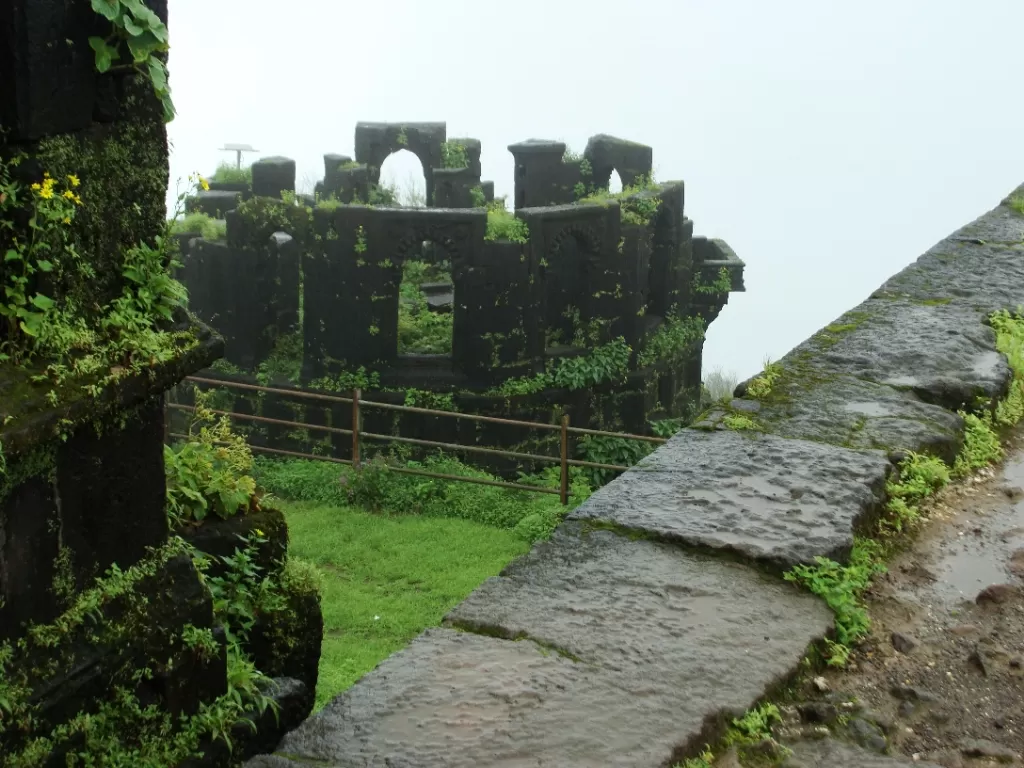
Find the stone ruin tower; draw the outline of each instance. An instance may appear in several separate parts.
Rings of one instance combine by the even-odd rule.
[[[291,339],[293,383],[343,390],[358,371],[368,398],[409,402],[408,392],[451,395],[457,410],[548,420],[567,410],[574,425],[643,433],[652,418],[692,416],[700,400],[702,331],[717,317],[732,291],[743,291],[743,263],[724,242],[693,235],[694,223],[685,216],[683,181],[653,182],[651,147],[604,135],[592,136],[581,155],[571,155],[563,142],[532,139],[507,147],[515,166],[512,210],[494,199],[493,182],[481,179],[481,142],[471,138],[448,138],[445,123],[359,123],[355,128],[354,155],[325,154],[324,175],[311,196],[295,195],[295,162],[276,156],[254,163],[250,182],[214,184],[192,201],[193,209],[226,220],[222,239],[182,235],[184,274],[195,312],[223,333],[235,375],[249,379],[267,367],[282,339]],[[450,345],[429,351],[403,349],[406,266],[411,260],[445,268],[445,279],[417,286],[431,312],[450,314]],[[383,161],[404,148],[421,159],[426,189],[425,207],[402,207],[379,184]],[[629,347],[622,368],[602,376],[600,354]],[[623,193],[607,191],[613,170],[622,178]],[[569,368],[592,373],[589,381],[570,381]],[[419,431],[409,422],[401,430]]]

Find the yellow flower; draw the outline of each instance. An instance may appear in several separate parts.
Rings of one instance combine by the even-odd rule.
[[[44,199],[51,199],[53,196],[53,192],[52,187],[48,186],[44,186],[39,192],[40,197]]]
[[[200,176],[199,179],[201,187],[205,191],[209,191],[209,183],[204,177]]]
[[[39,184],[34,184],[32,185],[32,189],[33,189],[37,192],[41,189],[43,188],[38,185]]]
[[[81,205],[82,201],[80,197],[76,194],[75,196],[74,194],[73,202],[77,205]]]
[[[66,217],[62,220],[65,225],[70,225],[71,223],[71,219],[70,217]]]
[[[264,533],[261,529],[257,528],[255,529],[254,529],[257,536],[262,537],[264,536]]]
[[[69,189],[70,190],[65,190],[64,194],[63,192],[63,197],[70,200],[74,200],[75,196],[75,194]]]
[[[72,174],[73,175],[68,175],[68,179],[72,186],[77,188],[80,184],[80,180],[77,176]]]

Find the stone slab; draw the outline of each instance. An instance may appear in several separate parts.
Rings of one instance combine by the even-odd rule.
[[[752,400],[735,400],[733,409],[746,413],[763,430],[778,436],[823,442],[855,449],[926,452],[952,462],[962,446],[964,425],[961,417],[950,410],[924,402],[911,393],[850,376],[839,376],[823,379],[794,377],[778,385],[782,397],[769,398],[763,403]],[[700,428],[724,428],[729,409],[718,409],[703,415]]]
[[[884,483],[893,467],[882,451],[856,451],[831,445],[748,432],[725,431],[707,432],[687,428],[612,483],[599,490],[568,517],[574,520],[604,521],[713,550],[725,550],[785,568],[823,556],[844,562],[852,548],[855,531],[876,512],[883,500]]]
[[[781,768],[899,768],[903,766],[918,766],[918,768],[942,768],[936,764],[899,757],[895,757],[869,752],[863,749],[829,739],[817,741],[807,741],[788,746],[792,751],[792,755],[783,762]]]
[[[1004,357],[996,350],[994,330],[985,324],[985,315],[972,308],[954,304],[928,304],[895,295],[869,299],[794,349],[780,361],[791,377],[810,379],[833,376],[848,376],[912,392],[923,401],[954,410],[974,403],[977,397],[1000,398],[1007,393],[1012,374]]]
[[[553,538],[485,584],[449,616],[451,621],[489,634],[429,629],[284,739],[274,755],[300,763],[318,761],[340,768],[375,765],[411,768],[513,766],[580,768],[596,766],[646,767],[667,764],[685,749],[699,748],[710,735],[709,724],[743,712],[797,669],[810,643],[824,636],[833,623],[830,612],[814,596],[743,565],[685,552],[665,543],[630,539],[605,530],[583,533],[581,525],[567,524]],[[250,761],[249,766],[284,766],[288,763]],[[523,638],[519,642],[487,635]]]

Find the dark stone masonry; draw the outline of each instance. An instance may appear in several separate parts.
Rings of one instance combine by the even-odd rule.
[[[710,412],[578,508],[553,537],[485,583],[448,615],[442,628],[428,630],[283,739],[275,754],[250,759],[250,768],[389,765],[422,768],[466,766],[664,766],[697,752],[723,728],[796,672],[808,648],[828,633],[832,620],[823,603],[777,577],[780,569],[824,555],[844,561],[856,531],[881,507],[884,481],[903,452],[929,450],[951,459],[963,441],[964,424],[954,411],[982,397],[1005,396],[1011,375],[986,318],[993,310],[1018,308],[1024,298],[1024,185],[995,209],[948,237],[879,288],[867,300],[782,358],[770,392],[755,399],[742,383],[731,406]],[[923,765],[829,742],[798,744],[786,766],[844,765],[853,768]],[[737,414],[753,421],[758,430],[735,431],[726,426]],[[523,153],[556,154],[545,146],[524,146]]]
[[[532,140],[507,147],[515,164],[514,211],[493,196],[493,183],[481,178],[479,139],[448,137],[445,123],[357,123],[354,156],[327,153],[313,199],[295,195],[295,162],[271,157],[252,164],[252,185],[238,192],[215,188],[192,199],[190,206],[225,220],[224,239],[182,238],[182,278],[190,290],[192,309],[226,337],[225,358],[237,380],[347,391],[358,381],[368,399],[399,404],[417,396],[427,404],[448,397],[454,410],[546,422],[568,412],[573,425],[646,434],[650,419],[693,417],[699,408],[704,334],[734,291],[743,291],[743,263],[725,242],[694,235],[694,223],[684,214],[684,185],[681,181],[653,182],[651,147],[604,135],[594,136],[578,156],[560,142]],[[415,414],[367,414],[369,430],[464,443],[484,443],[481,434]],[[390,154],[405,149],[418,156],[424,171],[426,206],[401,205],[380,183],[381,166]],[[628,348],[622,365],[585,383],[554,382],[523,388],[523,382],[620,343]],[[408,269],[413,263],[438,273],[415,288],[427,313],[448,328],[424,348],[410,339]],[[311,450],[256,426],[248,436],[258,444],[275,448]],[[520,430],[489,435],[488,445],[512,447],[524,440]],[[307,400],[302,408],[305,419],[331,425],[331,415]],[[323,449],[336,458],[349,459],[350,442],[340,441]],[[614,169],[626,186],[614,195],[607,186]],[[265,399],[256,404],[257,415],[267,416]]]

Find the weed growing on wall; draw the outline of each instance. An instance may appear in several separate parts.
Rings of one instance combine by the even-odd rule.
[[[237,167],[228,163],[223,162],[217,165],[217,169],[209,180],[220,183],[244,183],[251,186],[252,182],[252,170],[251,166],[241,167]]]
[[[606,205],[616,200],[620,206],[622,224],[645,226],[650,224],[660,208],[661,200],[652,194],[661,188],[654,180],[653,175],[638,177],[633,184],[626,186],[619,192],[614,193],[606,189],[598,190],[591,187],[586,195],[576,201],[581,205]]]
[[[191,213],[171,222],[169,229],[170,234],[180,235],[187,234],[198,235],[208,240],[223,240],[226,236],[226,221],[215,219],[209,215],[199,212]]]
[[[549,363],[549,370],[534,376],[509,379],[489,393],[507,396],[532,394],[551,388],[561,388],[576,390],[598,385],[607,382],[620,382],[626,378],[632,348],[620,337],[610,342],[594,348],[587,355],[571,358],[559,358]]]
[[[529,229],[527,224],[505,208],[504,199],[494,201],[487,205],[487,225],[484,239],[490,241],[505,241],[524,244],[529,241]]]
[[[747,385],[747,394],[756,399],[764,399],[770,394],[775,383],[780,377],[782,373],[782,369],[779,363],[766,360],[763,371]]]
[[[682,360],[690,356],[698,345],[704,340],[705,324],[701,317],[679,317],[671,313],[659,328],[647,339],[637,357],[637,366],[643,368],[658,364]]]
[[[469,159],[465,145],[455,140],[448,140],[442,144],[442,163],[441,167],[447,169],[460,169],[469,166]]]
[[[178,266],[171,260],[169,230],[180,214],[186,194],[179,195],[178,206],[166,232],[151,243],[141,242],[124,251],[121,262],[122,292],[105,306],[82,306],[74,295],[60,296],[61,286],[84,284],[97,276],[87,259],[78,254],[69,236],[69,228],[82,201],[76,190],[81,182],[72,173],[60,180],[45,173],[40,181],[26,187],[14,179],[10,169],[21,161],[17,158],[6,163],[0,161],[0,249],[5,255],[5,269],[0,307],[0,361],[32,368],[36,384],[50,384],[49,401],[58,403],[57,389],[78,379],[89,394],[97,394],[106,383],[172,359],[189,340],[188,336],[164,330],[176,310],[185,305],[187,294],[183,286],[170,276],[167,265]],[[206,181],[194,176],[195,186],[206,186]],[[18,222],[27,222],[27,231],[18,227]]]
[[[722,267],[714,281],[707,283],[703,282],[699,274],[695,274],[693,280],[691,288],[694,293],[706,295],[713,295],[725,293],[729,293],[732,289],[732,280],[729,271],[726,267]]]
[[[156,13],[146,6],[144,0],[91,0],[92,9],[111,24],[107,35],[89,37],[89,44],[95,54],[95,65],[98,72],[133,70],[150,81],[155,94],[162,104],[166,123],[174,119],[175,113],[166,67],[159,55],[169,51],[168,30]]]
[[[1010,208],[1018,213],[1024,215],[1024,196],[1012,196],[1008,202]]]
[[[255,482],[252,476],[253,456],[244,438],[233,432],[229,417],[214,415],[208,405],[211,394],[194,388],[195,409],[188,431],[188,439],[172,446],[164,446],[164,462],[166,479],[167,513],[173,528],[188,522],[202,522],[209,514],[225,520],[248,508],[255,492]]]

